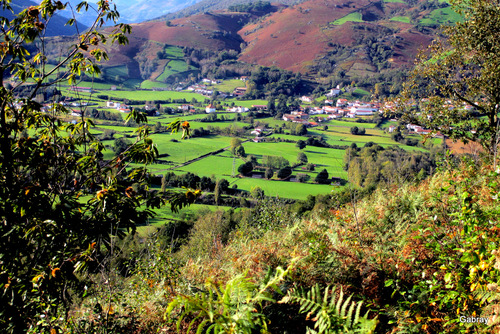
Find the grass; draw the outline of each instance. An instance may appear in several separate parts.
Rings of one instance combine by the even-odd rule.
[[[238,189],[249,191],[254,187],[258,186],[258,187],[262,188],[267,196],[278,196],[284,198],[291,198],[304,200],[309,195],[326,194],[341,188],[328,185],[324,185],[283,181],[271,181],[263,179],[247,178],[237,179],[235,183],[238,187]]]
[[[110,97],[125,98],[131,100],[141,100],[139,101],[148,100],[156,100],[179,99],[185,99],[189,102],[192,98],[196,98],[199,101],[203,101],[206,97],[200,94],[184,92],[166,91],[120,91],[111,91],[107,93]]]
[[[168,46],[164,48],[164,52],[168,59],[183,59],[184,55],[182,48],[174,46]]]
[[[463,20],[463,17],[452,9],[452,7],[445,7],[447,8],[442,8],[434,10],[425,18],[420,21],[420,25],[449,25]]]
[[[344,23],[351,22],[364,22],[364,20],[362,18],[362,14],[359,12],[355,12],[347,15],[330,23],[330,24],[337,25],[343,25]]]
[[[238,79],[234,79],[232,80],[225,80],[221,83],[214,86],[217,90],[224,92],[233,92],[236,87],[244,87],[246,83]]]
[[[188,70],[190,68],[189,67],[185,61],[181,60],[170,60],[172,61],[168,62],[162,74],[155,79],[158,81],[165,81],[172,75],[180,73]]]
[[[106,75],[111,77],[120,76],[126,78],[124,77],[128,77],[128,70],[126,66],[124,65],[120,65],[122,66],[105,67],[104,70],[104,71]]]
[[[401,0],[383,0],[383,2],[390,3],[406,3],[405,1]]]
[[[160,88],[164,88],[168,87],[168,85],[164,83],[159,82],[150,80],[146,80],[141,83],[141,88],[145,89]]]
[[[188,140],[180,140],[181,134],[153,134],[151,137],[158,148],[159,154],[170,154],[165,160],[172,161],[176,163],[182,163],[213,151],[226,147],[230,145],[230,137],[214,136],[199,138],[192,138]],[[179,142],[172,142],[171,139],[175,139]]]
[[[410,17],[406,16],[396,16],[392,18],[389,20],[393,21],[405,23],[410,23]]]

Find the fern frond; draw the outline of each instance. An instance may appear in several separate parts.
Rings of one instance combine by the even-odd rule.
[[[299,303],[300,307],[299,312],[314,316],[312,320],[315,321],[314,329],[307,328],[307,332],[312,334],[317,333],[372,333],[375,329],[377,323],[376,319],[368,319],[368,312],[362,317],[360,317],[362,302],[351,302],[352,296],[348,296],[344,301],[344,293],[341,288],[337,298],[335,293],[335,289],[326,288],[322,294],[318,283],[308,291],[304,291],[302,288],[294,289],[288,292],[287,296],[282,299],[281,303]]]

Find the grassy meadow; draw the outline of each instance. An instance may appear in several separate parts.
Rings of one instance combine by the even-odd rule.
[[[265,156],[280,156],[288,160],[291,165],[295,165],[300,152],[305,154],[309,163],[315,165],[315,171],[305,171],[305,164],[299,165],[293,169],[292,178],[299,174],[309,175],[309,180],[303,183],[277,180],[275,175],[271,180],[255,177],[243,177],[238,175],[237,168],[246,161],[242,158],[235,158],[229,150],[232,137],[216,135],[181,140],[181,134],[161,133],[151,134],[152,138],[162,156],[159,163],[150,166],[151,172],[160,176],[170,170],[177,174],[194,173],[200,176],[214,177],[218,179],[224,178],[239,189],[249,193],[256,186],[263,189],[266,195],[297,199],[304,199],[310,194],[316,195],[338,190],[343,187],[317,184],[313,181],[319,171],[326,169],[330,176],[348,180],[347,172],[343,169],[344,150],[329,148],[308,146],[302,150],[295,146],[298,140],[307,140],[309,135],[322,137],[328,145],[349,146],[355,142],[360,148],[370,141],[386,147],[397,145],[409,151],[418,150],[424,151],[424,148],[406,146],[392,140],[390,134],[383,129],[395,123],[387,122],[377,129],[375,123],[358,123],[355,119],[328,120],[316,128],[308,128],[308,136],[291,135],[289,130],[285,129],[283,133],[273,133],[268,137],[277,141],[255,143],[248,130],[245,136],[241,138],[247,156],[253,156],[260,164]],[[93,103],[105,110],[116,111],[104,108],[105,101],[98,99],[97,95],[108,95],[111,101],[115,98],[145,101],[179,99],[204,101],[207,97],[191,92],[136,90],[109,90],[109,86],[100,86],[91,94]],[[190,122],[191,129],[214,127],[224,128],[231,127],[242,128],[250,124],[235,120],[236,114],[223,112],[218,112],[219,120],[214,122],[199,122],[206,114],[172,115],[165,114],[148,118],[151,125],[160,123],[163,127],[178,118]],[[100,119],[93,133],[100,135],[106,130],[115,130],[115,139],[125,135],[132,135],[134,127],[120,126]],[[246,100],[230,99],[223,102],[246,107],[267,104],[267,100]],[[231,91],[235,87],[245,85],[241,80],[227,80],[213,87],[222,91]],[[285,120],[270,118],[257,118],[253,120],[272,128],[284,125]],[[351,135],[350,128],[354,126],[365,129],[366,135]],[[108,68],[107,75],[120,75],[124,73],[124,68]],[[105,156],[112,156],[113,139],[102,142],[109,148],[105,151]],[[172,70],[176,60],[175,50],[169,50],[169,63]],[[182,165],[203,155],[225,149],[214,155],[210,155],[186,165]],[[83,98],[90,97],[89,93],[71,93]],[[155,85],[154,81],[144,81],[142,86]],[[175,109],[179,103],[162,104]],[[325,115],[316,115],[315,117],[325,118]],[[248,113],[244,113],[240,116],[245,117]],[[223,115],[226,120],[219,119]],[[359,94],[367,93],[360,90]],[[327,129],[323,130],[325,124]]]

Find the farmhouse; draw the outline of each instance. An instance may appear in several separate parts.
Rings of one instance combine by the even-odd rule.
[[[336,107],[343,107],[348,105],[348,100],[346,99],[338,99],[336,103]]]
[[[236,87],[233,92],[234,95],[237,96],[242,96],[246,94],[247,88],[245,87]]]
[[[260,111],[267,110],[267,105],[253,105],[251,106],[254,110],[255,109]]]
[[[213,104],[209,104],[206,108],[205,111],[206,109],[206,113],[212,113],[216,112],[216,109],[214,105]]]
[[[177,108],[183,111],[188,111],[192,109],[193,107],[194,109],[194,106],[185,104],[178,106]]]
[[[229,108],[226,110],[230,112],[235,112],[240,113],[249,111],[249,109],[245,107],[239,106],[235,106],[237,107]]]
[[[119,109],[121,107],[121,103],[117,102],[107,101],[106,103],[106,107],[108,108],[112,108]]]
[[[312,103],[312,98],[308,96],[302,96],[300,99],[301,101],[310,103],[311,101]]]

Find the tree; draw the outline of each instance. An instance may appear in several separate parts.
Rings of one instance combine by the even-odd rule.
[[[235,154],[240,157],[246,157],[246,153],[244,148],[241,144],[240,147],[239,145],[235,151]]]
[[[321,170],[316,176],[315,181],[316,182],[320,184],[329,184],[330,182],[329,175],[326,169]]]
[[[356,126],[352,127],[350,129],[351,134],[356,135],[358,135],[359,131],[359,128]]]
[[[298,142],[297,140],[296,147],[297,147],[301,150],[305,148],[307,145],[305,141],[301,140],[299,140]]]
[[[240,146],[242,142],[241,139],[234,137],[232,139],[231,137],[230,145],[231,153],[234,155],[236,155],[236,149]]]
[[[301,163],[303,164],[308,162],[308,159],[305,153],[301,152],[299,152],[297,156],[297,162]]]
[[[292,168],[290,166],[286,166],[278,170],[277,175],[278,178],[280,179],[284,179],[288,177],[292,174]]]
[[[97,62],[108,58],[101,46],[106,41],[125,43],[130,27],[122,24],[116,25],[103,35],[100,28],[109,20],[116,22],[118,14],[106,0],[96,3],[96,19],[89,29],[75,36],[75,44],[66,47],[68,54],[49,66],[43,37],[51,18],[66,7],[61,1],[43,1],[15,15],[13,19],[2,17],[0,64],[0,230],[0,299],[1,327],[8,333],[38,332],[45,333],[58,331],[60,318],[64,318],[75,296],[82,299],[83,284],[82,276],[104,263],[99,261],[112,253],[117,239],[124,237],[126,232],[134,233],[137,226],[153,216],[153,209],[169,202],[175,210],[193,201],[199,193],[189,190],[179,196],[168,193],[136,191],[146,187],[150,175],[145,167],[125,168],[129,163],[148,165],[159,155],[156,147],[148,136],[149,128],[140,126],[137,130],[135,141],[122,155],[103,160],[104,147],[91,133],[92,122],[83,116],[75,125],[60,120],[68,111],[58,104],[53,104],[51,113],[42,112],[40,104],[33,99],[44,89],[64,80],[74,83],[79,75],[93,76],[100,73]],[[140,125],[148,121],[145,115],[135,111],[129,114],[129,120]],[[11,11],[10,0],[1,0],[4,11]],[[15,77],[17,83],[8,86],[5,82]],[[49,82],[48,78],[59,72],[58,79]],[[177,130],[183,126],[177,121],[171,128]],[[88,6],[84,3],[76,7],[85,11]],[[68,25],[76,24],[71,18]]]
[[[271,179],[273,177],[274,173],[272,169],[270,168],[266,168],[265,173],[265,178],[267,179]]]
[[[253,169],[253,164],[250,162],[246,162],[238,167],[238,172],[243,175],[246,175],[250,173]]]
[[[307,129],[305,125],[303,124],[298,124],[296,127],[295,131],[296,135],[298,135],[302,136],[307,134]]]
[[[464,21],[443,28],[444,40],[436,40],[419,54],[416,66],[403,90],[399,111],[406,122],[419,124],[424,127],[439,132],[453,139],[479,142],[487,152],[492,153],[496,150],[499,123],[500,99],[500,47],[498,41],[498,28],[500,24],[500,7],[498,1],[486,0],[470,1],[462,0],[453,2],[453,9],[464,17]],[[485,118],[478,118],[482,114]]]

